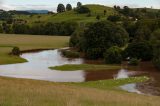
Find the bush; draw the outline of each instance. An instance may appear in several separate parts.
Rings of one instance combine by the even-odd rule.
[[[78,52],[67,50],[61,50],[62,55],[69,58],[79,58],[80,57],[80,53]]]
[[[131,57],[129,58],[133,58],[142,59],[144,61],[148,61],[152,59],[153,55],[153,51],[152,47],[149,43],[145,42],[134,42],[130,44],[129,44],[127,48],[125,50],[123,54],[124,58]]]
[[[130,58],[129,65],[136,66],[139,64],[140,60],[139,60],[136,58],[132,58],[131,60]]]
[[[18,47],[14,47],[12,50],[12,55],[16,55],[19,56],[20,54],[20,49]]]
[[[121,52],[122,52],[120,48],[116,46],[114,46],[110,48],[104,53],[104,58],[106,63],[109,64],[120,64],[122,61],[122,57]]]
[[[154,54],[153,59],[153,63],[160,71],[160,43],[158,43],[154,48]]]
[[[80,14],[90,13],[90,9],[89,8],[84,6],[80,6],[80,7],[76,9],[76,12]]]
[[[106,19],[113,22],[116,22],[121,20],[121,17],[118,15],[111,15]]]
[[[103,57],[103,53],[101,49],[99,48],[91,48],[87,50],[86,53],[86,58],[91,59],[98,59]]]

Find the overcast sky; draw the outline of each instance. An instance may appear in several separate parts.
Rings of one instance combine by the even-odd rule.
[[[3,9],[8,10],[12,9],[13,11],[13,9],[18,10],[27,10],[32,9],[39,10],[37,9],[46,10],[50,10],[55,11],[58,4],[58,3],[62,3],[66,5],[68,3],[72,4],[74,7],[78,1],[82,2],[84,4],[101,4],[107,6],[119,5],[122,6],[127,5],[131,7],[150,7],[152,6],[154,8],[160,8],[160,0],[0,0],[0,8]]]

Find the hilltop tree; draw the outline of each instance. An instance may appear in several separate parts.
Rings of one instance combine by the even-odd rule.
[[[66,7],[67,12],[68,11],[72,10],[72,5],[71,4],[67,4]]]
[[[81,2],[77,2],[77,8],[79,8],[83,5],[82,4]]]
[[[100,15],[97,15],[96,18],[98,20],[100,20]]]
[[[105,9],[104,11],[104,15],[106,15],[107,11]]]
[[[65,12],[65,6],[62,4],[58,4],[57,11],[58,13]]]
[[[91,12],[89,8],[85,6],[82,6],[76,9],[77,13],[83,14],[86,13],[90,13]]]

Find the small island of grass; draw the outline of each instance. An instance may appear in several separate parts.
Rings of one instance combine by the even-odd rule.
[[[87,64],[67,64],[65,65],[52,67],[48,67],[53,70],[68,71],[85,70],[110,70],[115,69],[119,69],[122,67],[119,65],[101,65]]]

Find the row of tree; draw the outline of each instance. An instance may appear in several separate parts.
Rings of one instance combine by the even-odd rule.
[[[65,5],[60,3],[59,5],[58,3],[57,12],[59,13],[72,10],[73,8],[71,4],[67,4],[65,8]],[[82,5],[82,3],[80,2],[77,3],[77,8],[80,8]]]
[[[0,32],[7,33],[22,34],[26,34],[41,35],[65,35],[69,36],[70,35],[74,32],[78,25],[77,23],[73,22],[68,22],[54,23],[50,23],[50,22],[45,24],[39,23],[33,24],[29,26],[28,24],[9,24],[3,23],[0,27]]]

